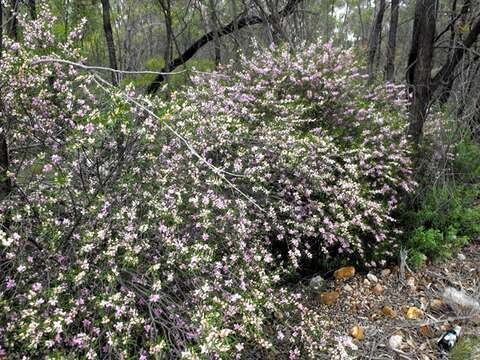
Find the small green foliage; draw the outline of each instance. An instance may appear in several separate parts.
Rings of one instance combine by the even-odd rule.
[[[480,337],[465,337],[459,341],[457,345],[453,348],[450,354],[450,358],[453,360],[471,360],[480,358]]]
[[[428,149],[433,152],[425,155],[425,159],[432,158],[432,162],[439,162],[435,166],[436,171],[441,163],[442,170],[436,172],[442,175],[432,179],[432,168],[428,171],[424,178],[419,182],[423,184],[421,200],[415,210],[405,214],[404,219],[408,235],[411,254],[409,258],[412,265],[418,267],[422,264],[426,256],[433,260],[437,260],[450,257],[455,248],[466,245],[470,241],[478,240],[480,236],[480,182],[480,146],[472,142],[468,136],[460,139],[449,138],[451,151],[440,150],[441,146],[435,145],[435,139],[428,143]],[[446,121],[446,128],[447,136],[453,130],[447,130],[452,126]]]

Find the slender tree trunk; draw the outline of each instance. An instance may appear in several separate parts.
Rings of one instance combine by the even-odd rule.
[[[361,40],[362,46],[365,46],[366,44],[365,25],[363,19],[361,4],[362,2],[363,1],[359,0],[357,2],[357,8],[359,19],[361,30]]]
[[[159,0],[159,3],[162,10],[165,22],[166,37],[166,41],[164,51],[164,61],[165,65],[170,63],[172,59],[173,47],[173,37],[174,35],[173,30],[172,19],[171,8],[171,4],[170,0]]]
[[[431,98],[431,73],[433,61],[433,55],[436,26],[436,0],[417,0],[415,12],[414,25],[411,48],[408,66],[408,82],[413,93],[413,98],[410,112],[411,116],[409,128],[409,134],[413,142],[418,145],[422,137],[424,123],[427,115],[429,103]]]
[[[3,99],[1,94],[3,89],[0,88],[0,111],[1,115],[0,122],[1,125],[0,130],[0,202],[4,199],[10,194],[12,187],[11,181],[7,175],[9,167],[9,155],[7,138],[8,124],[8,120],[6,115],[4,111]],[[2,59],[3,53],[3,6],[0,0],[0,60]],[[16,35],[16,28],[14,33],[12,32],[10,27],[8,27],[10,35]]]
[[[209,9],[210,21],[212,29],[214,32],[214,37],[213,41],[214,45],[215,67],[218,67],[221,61],[221,53],[220,40],[218,34],[219,23],[217,15],[216,6],[215,0],[209,0]]]
[[[37,16],[36,5],[36,0],[28,0],[28,6],[30,14],[30,16],[32,20],[36,20]]]
[[[388,81],[393,82],[395,77],[395,59],[396,49],[397,31],[399,15],[399,0],[391,0],[391,8],[390,23],[387,50],[386,68],[385,79]]]
[[[476,43],[480,34],[480,17],[477,17],[476,21],[473,25],[471,30],[463,42],[451,40],[451,50],[447,61],[433,79],[432,87],[436,94],[436,98],[439,100],[440,106],[447,102],[451,94],[456,74],[455,70],[456,68],[463,58],[464,54]],[[459,15],[464,18],[470,9],[470,1],[466,0]]]
[[[18,38],[18,21],[17,14],[18,10],[19,0],[10,0],[9,7],[7,13],[7,23],[6,21],[7,35],[12,39],[17,40]]]
[[[109,0],[102,0],[103,18],[103,24],[104,30],[108,51],[110,67],[113,69],[118,70],[117,63],[115,47],[112,28],[111,24],[110,13],[110,4]],[[116,87],[118,84],[118,73],[112,72],[112,84]]]
[[[369,40],[368,49],[368,74],[371,82],[373,79],[373,75],[375,64],[376,55],[380,50],[380,45],[383,19],[385,11],[386,5],[385,0],[380,0],[378,10],[375,16],[372,26]]]
[[[474,109],[474,113],[472,119],[470,123],[471,132],[474,139],[475,140],[480,143],[480,95],[476,100]]]

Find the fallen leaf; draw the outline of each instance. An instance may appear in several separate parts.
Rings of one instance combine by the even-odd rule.
[[[433,299],[430,304],[431,308],[435,310],[439,310],[445,307],[445,305],[446,305],[444,301],[440,299]]]
[[[434,335],[433,331],[431,329],[428,324],[422,324],[419,328],[419,332],[423,335],[427,337],[433,337]]]
[[[397,315],[395,310],[391,307],[387,305],[385,305],[382,309],[382,313],[386,316],[392,318],[392,319],[396,317]]]

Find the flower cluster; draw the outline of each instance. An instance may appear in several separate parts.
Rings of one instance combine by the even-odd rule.
[[[195,86],[178,96],[180,106],[174,109],[176,124],[182,127],[182,133],[190,133],[189,139],[214,166],[239,175],[231,180],[266,210],[267,216],[255,216],[257,236],[262,236],[275,253],[295,268],[311,261],[316,262],[339,256],[373,265],[375,259],[383,259],[394,253],[398,231],[392,216],[402,194],[412,189],[409,149],[404,129],[407,111],[408,99],[404,88],[393,84],[371,89],[359,71],[360,66],[350,52],[332,48],[330,44],[321,45],[313,44],[294,54],[287,48],[264,50],[258,50],[251,59],[244,58],[240,64],[230,64],[213,77],[201,76],[196,79]]]
[[[346,346],[323,331],[325,320],[308,305],[308,294],[290,289],[283,277],[309,259],[322,259],[340,252],[346,257],[358,256],[370,261],[393,245],[394,222],[391,216],[401,190],[412,186],[403,130],[403,103],[394,85],[369,92],[350,55],[325,46],[311,46],[295,55],[284,49],[259,52],[238,66],[230,66],[211,76],[197,79],[196,87],[174,94],[170,103],[156,102],[154,113],[144,106],[153,102],[136,96],[132,89],[115,90],[95,75],[81,75],[75,67],[52,59],[79,61],[79,53],[74,47],[80,33],[76,28],[67,41],[59,44],[51,33],[55,20],[43,6],[37,21],[23,23],[28,46],[8,41],[0,65],[1,124],[11,149],[8,176],[14,186],[0,205],[0,257],[3,275],[0,287],[0,353],[10,358],[104,358],[141,359],[178,357],[188,359],[313,358],[328,350],[331,358],[348,356]]]

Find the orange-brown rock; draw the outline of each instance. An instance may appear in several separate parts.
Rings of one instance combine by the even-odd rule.
[[[360,341],[364,340],[365,336],[364,337],[364,332],[362,328],[359,326],[357,325],[351,328],[350,335],[354,338]]]
[[[415,320],[423,318],[423,311],[419,309],[416,307],[409,307],[406,313],[406,318],[411,320]]]
[[[336,303],[339,297],[339,293],[335,291],[326,291],[328,292],[323,292],[319,294],[318,298],[321,303],[327,305],[332,305]]]
[[[334,272],[334,275],[335,279],[339,280],[342,279],[347,279],[353,277],[355,274],[355,267],[351,266],[347,266],[349,267],[344,267],[340,268]]]

